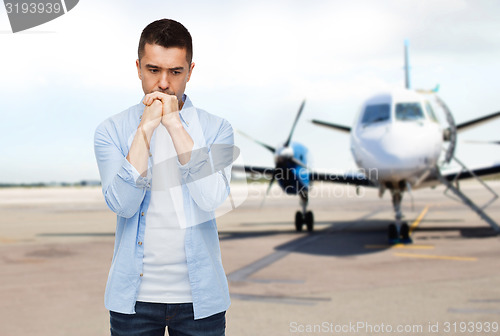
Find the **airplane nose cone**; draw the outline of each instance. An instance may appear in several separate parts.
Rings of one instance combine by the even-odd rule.
[[[278,147],[275,153],[274,160],[276,165],[282,163],[287,160],[294,157],[294,151],[292,147],[290,146],[286,147]]]
[[[373,127],[372,129],[365,129],[359,139],[362,150],[356,157],[359,165],[366,169],[377,169],[379,179],[403,180],[436,164],[438,158],[441,150],[442,138],[438,126],[414,122],[402,123],[397,124]]]
[[[408,165],[412,164],[413,159],[423,156],[429,152],[429,138],[425,136],[424,132],[416,125],[408,125],[402,124],[401,127],[393,127],[381,137],[380,146],[381,151],[380,153],[381,159],[385,159],[389,164],[401,166],[405,164]]]
[[[279,147],[276,151],[275,157],[275,161],[280,159],[281,158],[291,158],[294,156],[294,152],[292,147],[290,146],[288,147]]]

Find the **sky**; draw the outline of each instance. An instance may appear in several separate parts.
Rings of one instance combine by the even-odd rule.
[[[143,94],[135,66],[139,36],[145,25],[159,18],[172,18],[184,24],[193,36],[195,70],[185,91],[196,106],[227,119],[233,127],[274,146],[286,139],[301,102],[306,99],[305,109],[292,139],[309,147],[314,170],[339,171],[356,168],[350,153],[349,136],[310,124],[312,118],[350,126],[364,99],[375,93],[404,86],[403,40],[409,39],[412,87],[428,89],[440,84],[439,94],[452,111],[458,123],[500,110],[500,1],[425,0],[363,1],[167,1],[112,1],[80,0],[77,6],[62,17],[24,32],[12,34],[5,9],[0,6],[0,183],[69,182],[99,179],[93,148],[93,134],[101,121],[141,101]],[[460,134],[456,156],[468,165],[479,166],[500,162],[500,147],[486,144],[470,144],[464,140],[500,140],[499,120]],[[273,166],[272,154],[237,133],[235,140],[246,164]]]

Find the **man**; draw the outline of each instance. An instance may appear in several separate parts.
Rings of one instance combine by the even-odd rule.
[[[136,65],[145,95],[141,103],[111,117],[98,126],[95,135],[95,152],[102,182],[102,189],[107,204],[117,215],[114,253],[106,287],[105,304],[110,311],[110,329],[113,336],[164,335],[166,326],[170,335],[225,335],[225,312],[230,304],[227,281],[222,265],[214,211],[228,197],[231,161],[215,158],[217,146],[233,147],[233,130],[227,121],[194,107],[184,91],[195,65],[192,61],[192,43],[190,34],[183,25],[173,20],[163,19],[149,24],[141,34]]]

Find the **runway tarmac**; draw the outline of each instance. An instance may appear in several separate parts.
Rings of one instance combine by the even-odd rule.
[[[229,281],[232,304],[227,313],[227,335],[495,335],[500,322],[500,240],[478,216],[462,204],[443,195],[443,188],[413,191],[413,205],[408,193],[403,201],[403,211],[409,224],[413,224],[413,245],[387,246],[386,229],[393,217],[389,194],[379,200],[376,190],[363,189],[357,196],[354,188],[328,184],[317,184],[311,194],[309,208],[315,213],[315,233],[296,233],[293,222],[295,211],[299,209],[299,198],[283,195],[276,185],[261,209],[260,205],[266,185],[248,185],[248,196],[241,206],[218,219],[223,262]],[[107,209],[99,188],[0,189],[0,263],[2,267],[0,293],[0,334],[5,336],[32,335],[109,335],[108,313],[103,304],[104,289],[113,251],[115,215]],[[479,184],[461,183],[461,189],[477,203],[483,204],[491,197]],[[487,214],[500,223],[500,199],[487,208]],[[500,182],[489,182],[496,192],[500,194]],[[241,187],[235,186],[232,193],[242,193]]]

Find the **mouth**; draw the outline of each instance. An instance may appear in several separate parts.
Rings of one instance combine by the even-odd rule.
[[[152,91],[153,92],[158,92],[169,95],[176,95],[175,92],[169,90],[165,90],[157,89]]]

